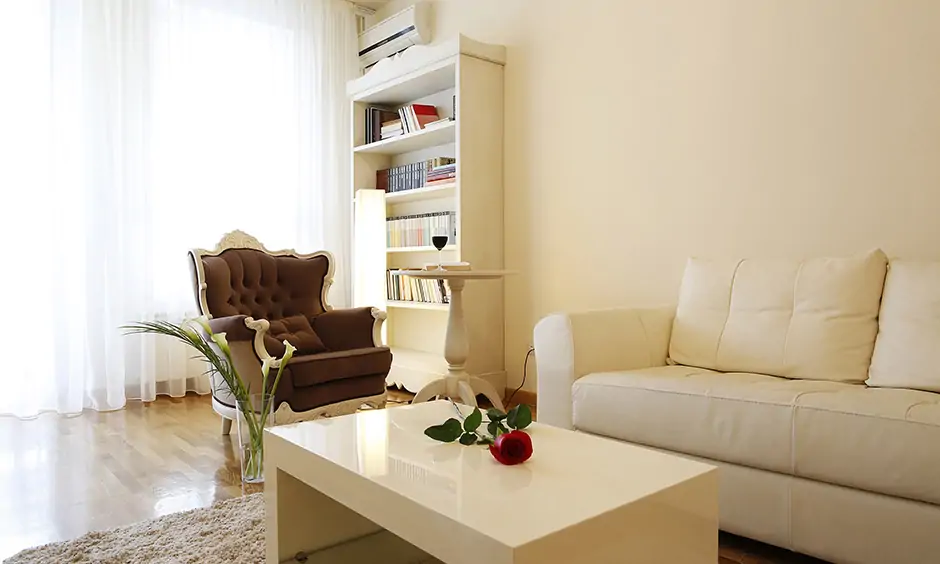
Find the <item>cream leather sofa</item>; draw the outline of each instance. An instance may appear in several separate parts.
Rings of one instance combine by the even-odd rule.
[[[626,309],[550,315],[538,323],[534,338],[538,368],[538,421],[702,459],[720,467],[720,523],[724,530],[836,562],[875,564],[940,564],[940,263],[891,261],[879,250],[863,257],[795,262],[763,260],[721,261],[689,260],[676,308]]]

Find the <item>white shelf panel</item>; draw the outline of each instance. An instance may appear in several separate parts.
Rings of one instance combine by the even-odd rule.
[[[372,143],[354,148],[354,153],[392,155],[405,153],[456,142],[456,121],[452,121],[447,124],[406,134],[401,136]]]
[[[436,248],[432,246],[420,246],[416,247],[387,247],[387,253],[406,253],[429,252],[437,252]],[[452,251],[457,250],[457,245],[448,245],[444,247],[443,251]]]
[[[389,300],[386,302],[388,308],[412,309],[438,311],[449,311],[449,304],[428,303],[422,302],[398,300]]]
[[[425,187],[403,191],[386,193],[386,203],[393,204],[434,199],[453,198],[456,194],[457,183]]]
[[[376,85],[354,97],[354,101],[364,103],[394,106],[402,105],[440,91],[455,88],[456,84],[456,57],[433,65],[428,68],[411,72],[390,81]]]

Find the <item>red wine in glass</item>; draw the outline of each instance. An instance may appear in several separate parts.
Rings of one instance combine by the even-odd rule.
[[[442,252],[448,241],[448,235],[432,235],[432,243],[439,252],[439,270],[443,270],[442,256]]]

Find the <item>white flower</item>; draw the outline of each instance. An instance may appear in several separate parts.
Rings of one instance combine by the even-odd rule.
[[[221,332],[223,333],[211,334],[211,339],[221,348],[223,352],[228,355],[232,354],[230,348],[226,338],[226,332]]]
[[[262,365],[262,377],[266,380],[274,362],[277,362],[276,358],[270,357],[263,360]]]
[[[297,349],[286,340],[284,340],[283,343],[285,347],[285,352],[281,360],[282,364],[286,364],[292,357],[294,353]]]
[[[206,316],[199,316],[192,320],[194,322],[200,325],[207,334],[212,335],[213,332]]]

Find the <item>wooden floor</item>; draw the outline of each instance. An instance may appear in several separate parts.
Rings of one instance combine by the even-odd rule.
[[[87,411],[81,416],[68,418],[49,414],[25,421],[0,416],[0,560],[30,546],[72,538],[89,531],[105,529],[192,508],[207,506],[214,502],[260,490],[256,487],[245,490],[241,485],[234,444],[237,439],[220,435],[220,420],[211,410],[209,397],[189,396],[179,399],[162,398],[150,404],[131,402],[125,410],[106,413]],[[730,536],[722,536],[721,564],[811,563],[816,561]],[[407,401],[407,395],[395,394],[394,401]]]

